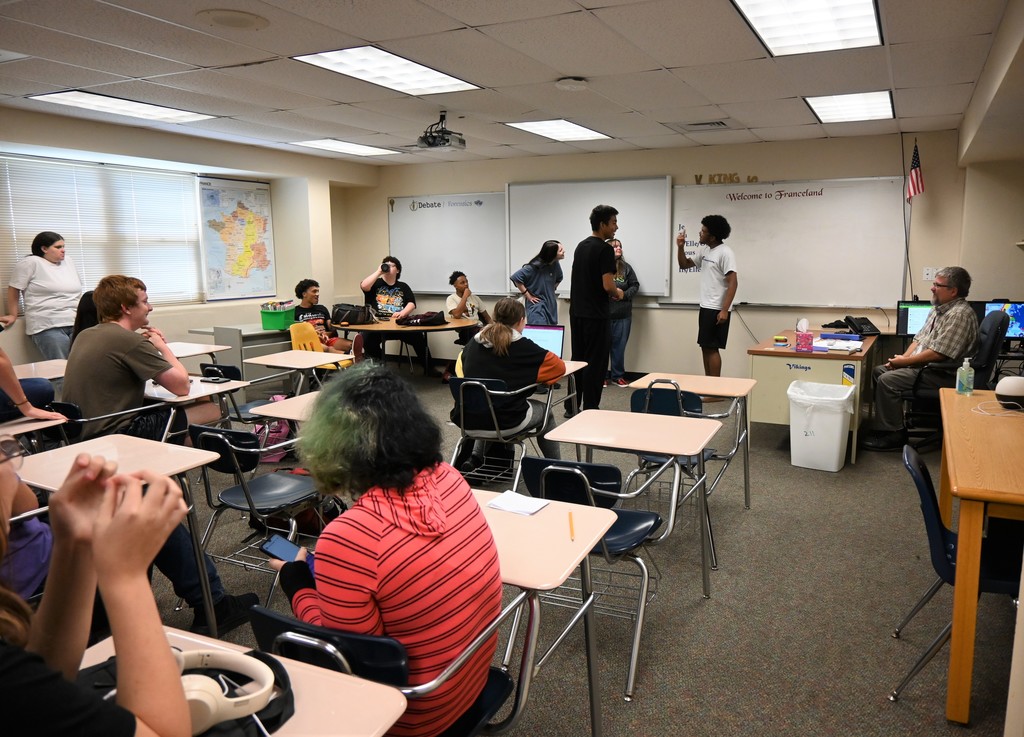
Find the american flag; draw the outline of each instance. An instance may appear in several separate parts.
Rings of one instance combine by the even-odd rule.
[[[908,203],[917,195],[923,193],[924,189],[924,184],[918,147],[915,142],[910,170],[907,182],[906,198]]]

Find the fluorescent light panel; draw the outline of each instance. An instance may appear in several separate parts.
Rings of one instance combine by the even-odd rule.
[[[102,112],[167,123],[183,123],[211,119],[213,116],[128,100],[79,91],[69,91],[30,97],[30,99],[82,108]]]
[[[479,89],[471,84],[374,47],[367,46],[293,57],[296,60],[411,95],[425,95]]]
[[[886,119],[894,118],[891,95],[889,91],[874,92],[804,98],[822,123],[831,123]]]
[[[593,140],[609,138],[605,135],[562,119],[535,121],[519,123],[505,123],[509,126],[558,141],[570,141]]]
[[[301,142],[296,142],[293,144],[303,146],[359,156],[378,156],[395,154],[400,152],[391,150],[331,139],[321,139]]]
[[[779,56],[881,45],[881,37],[874,0],[732,0],[773,55]]]

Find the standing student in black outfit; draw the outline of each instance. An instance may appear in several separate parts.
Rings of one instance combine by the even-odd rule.
[[[606,242],[617,232],[617,209],[607,205],[597,205],[590,214],[592,235],[579,243],[574,253],[570,294],[570,319],[572,360],[588,362],[578,386],[579,400],[582,409],[599,409],[604,379],[611,343],[609,299],[617,301],[623,299],[623,291],[615,285],[616,262],[613,247]],[[567,414],[571,414],[573,408],[567,407]]]

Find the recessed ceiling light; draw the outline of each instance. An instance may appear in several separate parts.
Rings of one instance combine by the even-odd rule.
[[[822,123],[848,122],[894,118],[891,95],[889,91],[874,92],[804,98]]]
[[[29,58],[27,55],[16,52],[0,49],[0,63],[21,59]]]
[[[882,45],[875,0],[732,0],[773,56],[778,56]]]
[[[211,9],[197,12],[194,17],[209,26],[236,30],[263,30],[271,24],[266,18],[249,12],[229,9]]]
[[[562,119],[537,121],[518,123],[506,123],[506,125],[558,141],[569,141],[592,140],[610,138],[605,135]]]
[[[214,116],[185,111],[172,108],[79,91],[69,91],[29,97],[29,99],[76,107],[159,122],[180,123],[210,119]]]
[[[424,95],[478,89],[476,86],[382,50],[371,46],[367,46],[293,57],[295,60],[311,64],[342,74],[411,95]]]
[[[579,77],[565,77],[558,79],[555,83],[555,87],[561,91],[574,92],[579,92],[588,89],[588,82],[585,78]]]
[[[301,142],[294,142],[294,145],[298,145],[341,153],[362,156],[371,156],[392,155],[400,152],[391,150],[331,139],[321,139]]]

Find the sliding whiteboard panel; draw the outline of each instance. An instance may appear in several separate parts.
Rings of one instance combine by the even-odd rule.
[[[893,307],[902,296],[905,256],[902,178],[882,178],[708,186],[681,186],[674,189],[674,216],[676,233],[685,226],[688,240],[687,253],[691,256],[698,242],[701,218],[709,214],[721,214],[729,221],[733,234],[724,242],[735,251],[739,286],[735,303],[805,306]],[[673,257],[671,302],[698,303],[700,275],[696,270],[680,272]]]
[[[390,253],[401,261],[403,268],[402,279],[417,293],[448,293],[454,291],[448,281],[451,273],[456,270],[467,273],[473,293],[485,294],[505,294],[508,288],[504,193],[484,193],[387,198]]]
[[[641,294],[667,296],[670,288],[669,275],[671,225],[671,182],[669,177],[636,179],[531,183],[510,183],[507,188],[508,197],[509,269],[512,274],[537,254],[545,240],[558,240],[565,246],[566,257],[562,264],[564,279],[559,289],[560,294],[569,294],[572,258],[576,245],[592,233],[589,221],[590,212],[598,204],[611,205],[619,211],[617,236],[623,243],[624,257],[636,271]]]

